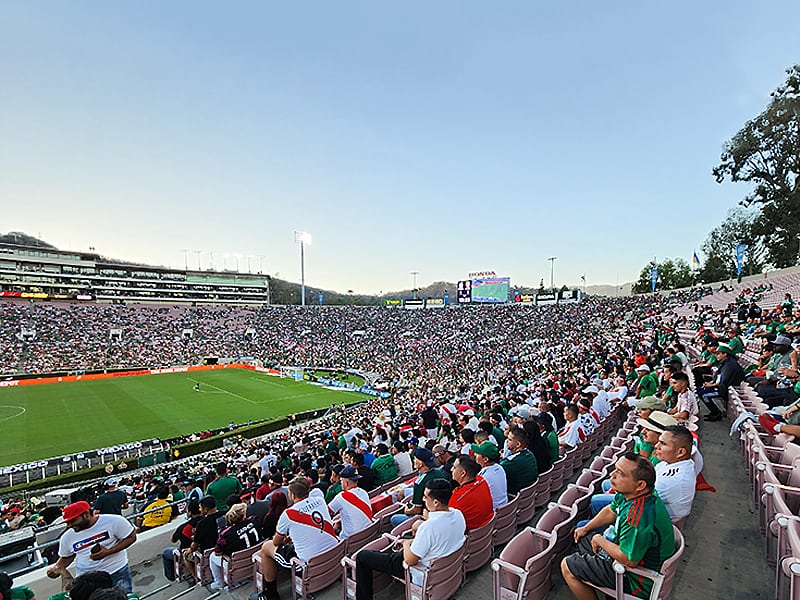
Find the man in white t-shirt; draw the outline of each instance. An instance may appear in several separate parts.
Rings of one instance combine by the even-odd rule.
[[[339,539],[335,532],[328,507],[321,493],[310,494],[310,485],[305,477],[297,477],[288,484],[289,497],[294,504],[282,513],[278,520],[274,537],[263,544],[261,550],[261,560],[264,585],[262,593],[258,595],[258,600],[278,600],[277,581],[278,567],[291,568],[291,559],[295,556],[305,563],[312,557],[328,550],[338,543]],[[287,543],[287,538],[291,538],[291,543]]]
[[[103,571],[109,573],[115,586],[121,588],[127,593],[132,593],[132,582],[126,549],[136,541],[135,527],[123,516],[108,514],[93,515],[89,504],[83,500],[66,506],[61,512],[67,527],[59,542],[59,560],[46,570],[49,578],[70,577],[67,568],[74,560],[77,575],[92,571]]]
[[[404,575],[403,562],[411,566],[428,567],[433,559],[448,556],[463,546],[465,540],[466,522],[461,512],[448,506],[452,493],[451,486],[448,480],[440,478],[427,482],[423,497],[428,517],[418,528],[413,538],[398,540],[395,551],[385,552],[362,550],[356,554],[356,600],[373,600],[373,571],[388,573],[400,578]],[[411,573],[412,581],[416,584],[420,584],[419,573],[413,569]]]
[[[332,514],[341,514],[341,537],[345,538],[369,526],[372,522],[373,514],[368,493],[363,489],[358,487],[358,481],[361,477],[355,467],[349,465],[343,468],[339,474],[342,490],[328,505]]]
[[[489,485],[494,510],[508,503],[507,484],[507,478],[505,470],[498,462],[500,457],[498,447],[487,441],[479,445],[474,444],[470,447],[475,456],[475,460],[481,467],[479,474]]]
[[[267,448],[262,452],[262,456],[258,463],[262,477],[270,474],[270,467],[274,466],[277,462],[277,457],[272,453],[271,449]]]
[[[398,467],[398,477],[404,477],[411,474],[414,470],[412,461],[409,453],[404,447],[403,442],[397,441],[392,446],[390,451],[393,456]]]
[[[693,443],[693,438],[690,431],[685,427],[677,425],[667,427],[660,436],[655,448],[655,456],[661,461],[655,466],[656,474],[655,489],[666,508],[673,522],[686,517],[690,514],[696,488],[695,462],[691,459]]]

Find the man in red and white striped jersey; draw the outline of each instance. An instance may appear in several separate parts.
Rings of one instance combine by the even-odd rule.
[[[334,530],[328,507],[321,493],[310,494],[310,484],[305,477],[297,477],[288,484],[289,498],[294,504],[285,510],[278,520],[275,534],[272,540],[264,542],[261,549],[261,559],[264,584],[263,592],[258,596],[258,600],[279,600],[276,581],[278,567],[291,568],[291,559],[295,556],[305,563],[312,557],[328,550],[338,543],[339,539]],[[287,538],[291,538],[291,543],[287,543]]]
[[[342,490],[328,505],[332,514],[341,514],[341,537],[346,538],[370,525],[373,517],[369,496],[365,490],[358,487],[358,481],[361,477],[355,467],[348,465],[338,474],[341,480]]]

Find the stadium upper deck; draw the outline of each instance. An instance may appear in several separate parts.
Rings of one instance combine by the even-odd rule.
[[[221,272],[183,270],[134,264],[111,260],[94,253],[65,251],[49,248],[0,243],[0,295],[10,297],[111,302],[115,301],[209,303],[264,305],[270,303],[270,279],[268,275],[225,271]]]

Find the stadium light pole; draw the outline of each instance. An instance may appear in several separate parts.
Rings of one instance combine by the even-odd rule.
[[[295,242],[300,244],[301,256],[301,305],[306,306],[305,282],[304,273],[304,246],[311,243],[311,236],[309,233],[295,230]]]
[[[546,259],[551,262],[551,288],[555,293],[554,282],[554,261],[558,258],[555,256],[553,256]]]
[[[413,290],[412,288],[413,298],[416,299],[417,297],[417,277],[420,273],[417,271],[413,271],[409,273],[412,275]]]

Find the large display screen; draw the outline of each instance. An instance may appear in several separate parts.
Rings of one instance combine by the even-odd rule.
[[[457,299],[459,304],[468,304],[471,300],[471,280],[465,280],[457,282]]]
[[[472,302],[485,303],[503,303],[508,302],[509,297],[510,281],[510,277],[496,277],[492,278],[487,278],[473,279],[471,283],[471,298]]]

